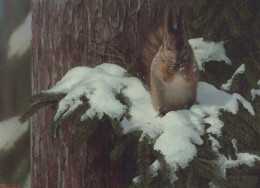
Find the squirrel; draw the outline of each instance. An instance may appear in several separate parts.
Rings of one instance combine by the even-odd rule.
[[[192,49],[184,32],[183,19],[183,12],[181,7],[179,7],[173,12],[170,8],[166,8],[164,27],[160,27],[157,31],[151,34],[148,38],[148,42],[142,50],[142,59],[146,66],[146,67],[150,67],[150,85],[153,108],[157,111],[159,116],[164,116],[167,112],[184,109],[189,109],[193,104],[197,103],[196,96],[197,98],[197,91],[199,76],[198,66]]]

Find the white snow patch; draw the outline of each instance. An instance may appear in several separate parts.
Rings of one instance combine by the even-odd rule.
[[[68,113],[72,111],[76,108],[82,103],[80,99],[81,96],[84,96],[89,99],[90,108],[87,111],[81,118],[82,121],[88,118],[92,118],[97,115],[100,119],[103,117],[104,113],[110,116],[110,117],[120,119],[126,109],[126,106],[120,103],[115,97],[115,93],[119,93],[125,87],[122,79],[125,72],[125,70],[118,66],[115,67],[111,64],[103,64],[93,69],[86,67],[77,67],[71,70],[64,76],[62,80],[57,83],[56,86],[45,92],[54,93],[60,92],[64,93],[68,93],[66,97],[59,103],[59,107],[55,116],[55,120],[59,119],[62,115],[66,115]],[[136,78],[132,78],[128,80],[130,84],[134,79]]]
[[[162,152],[173,173],[180,167],[184,169],[197,153],[196,145],[203,145],[201,137],[205,132],[204,123],[210,124],[210,126],[206,131],[217,136],[221,135],[222,122],[219,120],[220,110],[224,110],[236,114],[238,110],[239,101],[254,116],[254,111],[250,103],[245,100],[241,95],[237,94],[231,95],[207,83],[203,82],[199,82],[197,98],[200,105],[193,105],[190,110],[182,110],[169,112],[162,118],[158,117],[152,106],[150,94],[143,86],[139,79],[132,77],[125,77],[126,70],[114,64],[103,64],[94,68],[84,67],[79,67],[71,69],[53,88],[43,93],[67,93],[66,97],[60,101],[55,119],[61,118],[65,114],[74,110],[77,106],[81,104],[80,97],[85,96],[89,101],[90,107],[81,118],[81,120],[95,117],[102,118],[104,113],[115,119],[119,120],[123,117],[121,124],[125,134],[134,130],[141,130],[152,138],[157,138],[153,148]],[[115,93],[122,93],[129,98],[132,103],[129,112],[132,119],[127,119],[124,115],[128,107],[115,98]],[[172,173],[172,180],[174,181],[178,178]]]
[[[255,114],[254,110],[251,104],[252,103],[250,103],[243,98],[240,94],[235,93],[231,95],[234,97],[232,98],[234,98],[241,102],[244,107],[248,110],[250,114],[254,116]]]
[[[32,39],[31,27],[32,13],[30,12],[27,16],[24,21],[12,34],[9,40],[8,49],[8,53],[7,55],[9,59],[14,56],[20,56],[24,54],[28,49],[31,45],[31,37]]]
[[[233,80],[237,74],[241,74],[244,73],[245,69],[245,65],[243,63],[235,72],[232,76],[231,79],[228,80],[227,83],[222,85],[221,88],[225,90],[229,91],[231,86],[233,82]]]
[[[217,43],[211,42],[206,42],[202,39],[204,38],[198,38],[194,39],[190,39],[189,42],[192,48],[193,48],[194,54],[200,70],[204,71],[204,65],[206,62],[213,61],[224,61],[228,64],[230,65],[231,63],[230,59],[226,56],[225,50],[223,44],[225,43],[222,41]]]
[[[217,153],[221,147],[219,143],[213,136],[209,134],[209,139],[211,142],[212,146],[212,150],[216,152]]]
[[[260,96],[260,89],[252,89],[251,92],[252,100],[254,100],[256,96]]]
[[[136,184],[140,181],[140,177],[138,176],[134,178],[133,179],[133,183]]]
[[[7,120],[0,122],[0,150],[5,150],[11,147],[18,138],[28,129],[28,125],[27,123],[23,124],[20,124],[18,120],[20,118],[16,117],[14,117]]]
[[[220,188],[217,186],[212,182],[209,183],[209,188]]]
[[[238,140],[233,139],[232,142],[233,146],[235,150],[235,154],[237,158],[236,160],[231,159],[231,157],[228,158],[226,157],[222,154],[220,154],[219,150],[221,147],[219,143],[214,137],[210,135],[209,138],[211,140],[213,152],[214,150],[218,156],[218,158],[216,162],[219,166],[221,170],[223,177],[227,176],[226,175],[226,169],[229,168],[237,167],[244,164],[250,167],[254,166],[254,165],[256,161],[260,161],[260,157],[256,155],[254,155],[247,153],[238,153],[238,150],[236,145],[237,141]]]
[[[235,155],[237,156],[237,159],[236,160],[228,159],[224,164],[225,168],[228,168],[237,167],[244,164],[250,167],[254,166],[254,164],[256,161],[260,161],[260,157],[256,155],[254,155],[247,153],[239,153]]]
[[[160,168],[160,164],[158,160],[157,160],[151,165],[150,169],[152,176],[155,177],[158,175],[158,171]]]
[[[251,93],[252,100],[254,100],[256,96],[260,96],[260,89],[253,89],[252,88]],[[257,83],[258,86],[260,86],[260,79]]]

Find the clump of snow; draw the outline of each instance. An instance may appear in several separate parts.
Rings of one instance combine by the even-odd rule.
[[[221,88],[225,90],[229,91],[231,86],[233,82],[233,80],[237,74],[241,74],[245,72],[245,66],[243,63],[235,72],[232,76],[231,79],[228,80],[227,83],[222,85]]]
[[[230,59],[226,56],[225,50],[223,44],[225,43],[222,41],[217,43],[211,42],[206,42],[202,39],[204,38],[197,38],[195,39],[190,39],[189,42],[191,46],[193,49],[195,57],[199,67],[199,69],[204,71],[204,65],[206,62],[213,61],[224,61],[228,64],[232,64],[231,63]]]
[[[210,136],[210,139],[212,143],[212,148],[216,153],[218,156],[218,158],[216,162],[219,166],[221,170],[223,177],[227,176],[226,175],[226,169],[240,166],[241,165],[246,165],[250,167],[254,166],[254,165],[256,161],[260,161],[260,157],[256,155],[254,155],[247,153],[238,153],[238,150],[236,145],[237,141],[238,140],[233,139],[232,142],[233,146],[235,150],[235,154],[237,158],[236,160],[232,160],[230,156],[229,158],[226,157],[222,154],[220,154],[219,150],[221,147],[219,143],[214,137]]]
[[[217,186],[212,182],[209,183],[209,188],[220,188]]]
[[[256,96],[259,96],[260,94],[260,89],[252,89],[251,92],[252,100],[254,100]]]
[[[126,110],[126,106],[122,104],[115,98],[115,94],[120,92],[126,87],[125,84],[130,84],[138,79],[132,78],[127,80],[122,78],[126,72],[123,68],[109,64],[103,64],[93,69],[86,67],[78,67],[71,70],[65,75],[63,79],[56,84],[56,86],[45,92],[55,93],[60,92],[67,93],[66,97],[59,103],[59,107],[56,114],[54,119],[56,120],[66,113],[66,114],[74,110],[78,106],[83,103],[80,99],[81,96],[85,96],[89,101],[90,107],[87,111],[81,118],[82,121],[88,118],[92,118],[97,115],[100,119],[103,117],[104,113],[110,116],[110,117],[120,119],[123,114]],[[124,83],[127,81],[129,83]]]
[[[7,45],[9,46],[8,53],[7,55],[9,59],[14,56],[20,56],[24,54],[28,49],[31,45],[31,37],[32,39],[31,27],[32,13],[30,12],[27,16],[24,21],[12,34],[9,40],[9,44]]]
[[[238,153],[236,154],[237,158],[236,160],[228,159],[224,164],[225,168],[228,168],[237,167],[244,164],[251,167],[255,165],[253,164],[257,161],[260,161],[260,157],[256,155],[254,155],[247,153]]]
[[[260,89],[252,89],[251,91],[251,95],[253,101],[255,98],[255,97],[260,95]],[[260,79],[257,84],[259,87],[260,85]]]
[[[138,176],[133,179],[133,183],[136,184],[140,181],[140,177]]]
[[[160,168],[160,164],[158,160],[154,161],[155,162],[151,165],[150,169],[152,174],[152,176],[157,176],[158,175],[158,171]]]
[[[225,167],[228,168],[236,167],[241,165],[244,164],[251,167],[255,165],[254,164],[257,160],[260,161],[260,157],[256,155],[254,155],[247,153],[238,153],[237,145],[235,144],[237,144],[237,140],[236,139],[232,139],[232,144],[235,150],[235,153],[237,157],[237,160],[232,160],[230,159],[225,162]]]
[[[252,103],[250,103],[241,96],[240,94],[235,93],[233,94],[232,95],[232,96],[242,103],[243,106],[248,110],[250,114],[254,116],[255,114],[254,110],[251,104]]]
[[[7,120],[0,122],[0,150],[5,150],[11,147],[14,143],[21,135],[25,133],[25,132],[28,128],[28,124],[25,124],[21,125],[18,120],[20,118],[16,117],[14,117]]]
[[[55,116],[56,120],[62,117],[67,113],[74,110],[77,106],[81,104],[80,97],[84,96],[89,100],[90,108],[82,115],[81,120],[95,117],[102,118],[105,113],[112,118],[119,120],[123,117],[121,124],[123,128],[123,132],[126,134],[134,130],[142,130],[144,134],[148,135],[152,138],[157,138],[153,149],[161,151],[171,168],[173,173],[180,167],[184,169],[197,153],[196,145],[202,145],[204,141],[200,138],[206,131],[213,135],[220,136],[223,124],[218,117],[220,114],[220,110],[224,110],[236,114],[238,110],[239,102],[254,116],[254,111],[250,103],[245,100],[241,95],[237,94],[232,95],[220,90],[205,82],[199,82],[197,97],[199,105],[194,105],[188,110],[182,110],[169,112],[162,118],[158,117],[152,106],[150,93],[144,88],[140,80],[134,77],[125,77],[126,70],[114,64],[102,64],[94,68],[84,67],[79,67],[71,69],[53,88],[43,93],[66,93],[65,98],[60,101],[57,112]],[[114,95],[118,93],[121,93],[128,97],[132,103],[129,112],[131,116],[130,119],[123,116],[127,109],[127,106],[120,103]],[[209,128],[205,131],[204,123],[210,124]],[[173,174],[173,181],[177,179]],[[155,163],[153,167],[158,167]]]

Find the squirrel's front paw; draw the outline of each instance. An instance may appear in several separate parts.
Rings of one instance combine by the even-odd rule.
[[[165,116],[167,114],[164,112],[159,112],[159,114],[155,117],[160,117],[161,118]]]
[[[175,72],[176,72],[177,68],[177,65],[173,63],[172,63],[168,65],[168,72],[172,74]]]
[[[158,113],[156,117],[160,117],[160,118],[164,117],[164,115],[159,113],[159,115]]]

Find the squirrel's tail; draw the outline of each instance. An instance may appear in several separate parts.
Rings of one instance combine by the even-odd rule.
[[[158,27],[148,35],[143,37],[142,41],[141,41],[142,43],[140,51],[140,62],[142,62],[141,68],[145,83],[149,85],[150,81],[150,68],[154,57],[162,44],[164,36],[164,27],[162,26],[160,26]]]

